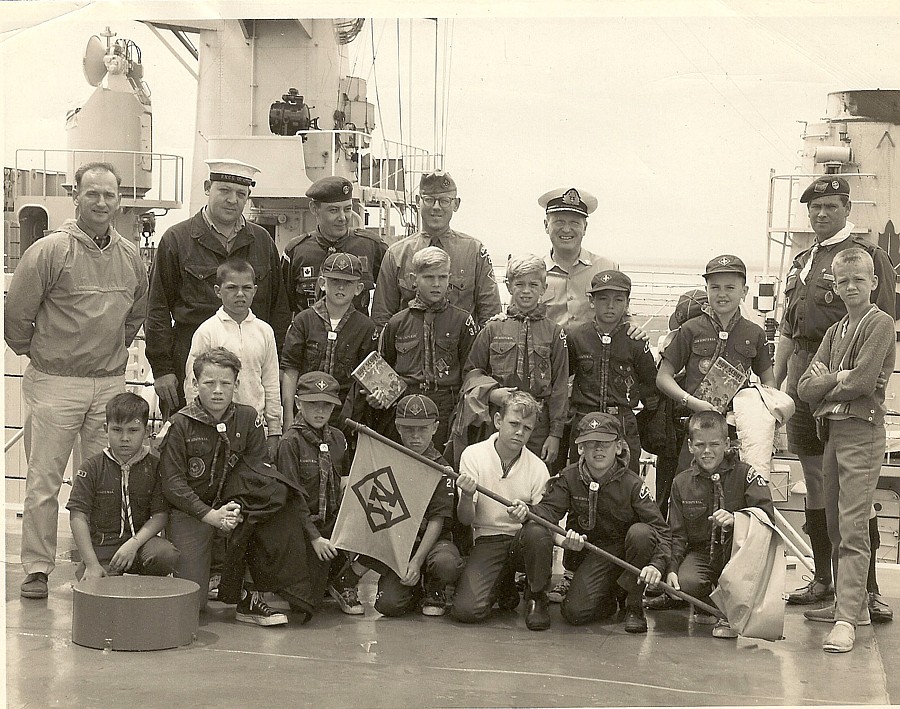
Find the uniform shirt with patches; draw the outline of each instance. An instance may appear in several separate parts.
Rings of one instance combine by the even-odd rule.
[[[572,407],[580,414],[601,410],[605,407],[622,407],[634,409],[639,401],[658,396],[655,382],[657,370],[653,356],[646,341],[629,339],[625,329],[620,329],[613,334],[609,346],[609,380],[605,401],[601,401],[599,381],[603,357],[603,346],[595,324],[591,322],[574,328],[568,334],[569,370],[574,375],[572,395]]]
[[[120,545],[132,537],[126,524],[124,536],[120,537],[122,515],[121,466],[106,449],[82,463],[76,472],[71,492],[66,507],[70,512],[80,512],[88,518],[92,546]],[[169,507],[164,497],[158,468],[159,458],[149,452],[142,459],[132,465],[128,477],[128,490],[135,533],[139,531],[152,515],[168,511]]]
[[[253,407],[241,404],[232,404],[218,423],[195,399],[169,419],[160,446],[160,470],[164,495],[171,505],[200,520],[212,510],[226,464],[231,456],[248,460],[264,460],[267,456],[266,438],[261,418]],[[226,447],[216,428],[219,423],[224,424],[231,454],[226,455]]]
[[[464,368],[465,375],[476,368],[496,381],[498,387],[514,387],[531,394],[540,401],[547,401],[550,420],[549,435],[561,437],[568,417],[568,391],[569,359],[566,336],[561,327],[547,317],[529,321],[529,333],[526,353],[521,321],[511,317],[500,316],[485,324],[484,328],[477,335]],[[522,381],[517,372],[517,364],[523,357],[527,357],[529,375],[527,381]]]
[[[281,271],[291,311],[296,314],[310,307],[318,300],[317,281],[322,265],[327,257],[333,253],[347,253],[355,255],[361,260],[363,270],[362,281],[365,287],[362,293],[354,299],[354,306],[363,313],[367,313],[370,299],[370,291],[374,288],[387,247],[378,235],[363,229],[352,229],[344,236],[335,241],[328,240],[317,231],[301,235],[289,241],[285,247],[282,259]]]
[[[713,513],[714,486],[709,473],[702,471],[694,461],[692,467],[678,474],[672,484],[668,516],[672,539],[672,555],[670,569],[677,571],[688,551],[708,551],[713,522],[707,518]],[[774,508],[768,483],[750,466],[727,455],[716,471],[720,475],[724,496],[724,509],[733,512],[748,507],[759,507],[774,520]],[[725,543],[730,544],[730,538]]]
[[[687,321],[680,327],[671,343],[664,350],[662,357],[673,365],[675,373],[685,369],[685,379],[682,387],[689,393],[695,391],[713,363],[713,359],[720,336],[720,329],[706,312]],[[766,342],[765,333],[760,327],[741,316],[730,331],[722,357],[730,363],[748,373],[752,371],[759,375],[773,367]]]
[[[549,490],[537,505],[532,506],[531,511],[546,520],[557,523],[567,514],[567,528],[587,536],[589,542],[605,550],[622,549],[629,529],[633,524],[641,522],[649,525],[656,533],[656,546],[649,562],[663,574],[667,569],[670,554],[669,529],[650,491],[637,474],[625,467],[618,467],[602,480],[596,499],[595,520],[594,529],[587,529],[589,514],[589,490],[580,477],[578,463],[566,467],[557,477],[551,479]]]
[[[417,535],[416,545],[421,541],[429,521],[437,517],[443,518],[443,526],[438,540],[452,540],[452,531],[456,505],[456,489],[454,481],[447,475],[443,474],[434,491],[425,511],[424,516]],[[433,445],[430,445],[422,455],[432,461],[444,467],[450,466]]]
[[[392,317],[381,334],[380,352],[386,361],[408,385],[423,386],[425,382],[424,327],[424,310],[407,308]],[[460,389],[462,378],[462,368],[467,359],[476,335],[476,325],[468,312],[449,304],[446,309],[436,314],[433,326],[435,342],[435,371],[437,388]]]

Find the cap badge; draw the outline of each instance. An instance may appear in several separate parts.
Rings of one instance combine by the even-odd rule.
[[[599,279],[605,283],[611,280],[611,276],[609,274],[605,274]]]
[[[827,182],[817,182],[814,186],[814,192],[818,193],[822,193],[826,191],[827,187]]]
[[[600,422],[596,419],[592,419],[589,424],[592,429],[595,429],[600,426]]]
[[[321,391],[324,391],[328,386],[327,382],[323,379],[320,379],[316,384],[317,388]]]
[[[840,185],[839,181],[835,180],[831,183],[832,190],[833,189],[839,189]]]
[[[724,266],[730,265],[731,261],[731,260],[728,256],[724,256],[719,259],[718,258],[718,263]]]
[[[563,204],[574,206],[578,206],[581,201],[580,196],[578,192],[575,188],[571,188],[563,194],[562,199]]]
[[[351,188],[350,184],[345,183],[342,187],[342,192],[345,196],[346,195],[350,194]]]
[[[442,181],[442,186],[448,189],[451,185],[449,178],[445,176]]]
[[[413,414],[418,414],[423,411],[423,407],[421,403],[418,399],[414,399],[410,404],[409,408],[409,412]]]

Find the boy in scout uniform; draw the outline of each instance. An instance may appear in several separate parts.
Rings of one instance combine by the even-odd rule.
[[[351,229],[353,214],[353,183],[342,177],[330,176],[318,180],[309,187],[306,193],[310,200],[310,209],[317,221],[316,231],[295,237],[286,244],[282,259],[282,274],[291,310],[295,314],[313,306],[319,297],[316,290],[322,265],[329,254],[348,253],[357,256],[361,261],[363,289],[353,299],[354,307],[367,314],[370,298],[370,292],[374,287],[387,246],[378,235],[365,229]]]

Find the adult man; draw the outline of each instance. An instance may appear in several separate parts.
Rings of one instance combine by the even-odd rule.
[[[104,449],[105,404],[124,389],[128,347],[144,321],[147,308],[148,277],[137,247],[111,226],[119,207],[120,178],[112,164],[93,162],[78,167],[72,194],[77,218],[64,222],[60,229],[37,241],[24,252],[11,281],[5,307],[5,341],[14,352],[30,357],[22,382],[22,395],[31,416],[31,439],[39,444],[31,447],[27,471],[21,558],[26,574],[20,593],[24,598],[47,598],[48,576],[55,568],[59,491],[76,436],[80,436],[82,456],[88,458]]]
[[[253,303],[254,314],[273,328],[279,350],[291,321],[279,267],[279,256],[274,241],[264,228],[247,221],[242,213],[259,168],[234,160],[206,160],[211,173],[203,185],[209,200],[206,205],[192,217],[169,228],[161,238],[150,278],[150,303],[146,329],[146,354],[155,378],[154,384],[165,418],[184,406],[183,387],[185,368],[193,334],[199,325],[213,315],[222,304],[215,292],[217,267],[230,257],[247,260],[253,267],[258,288]]]
[[[315,231],[295,237],[285,247],[282,262],[282,274],[292,312],[296,314],[313,305],[318,298],[316,287],[322,264],[329,255],[339,252],[353,254],[359,258],[363,267],[362,281],[365,287],[354,299],[354,306],[367,315],[371,291],[374,287],[387,246],[379,236],[365,229],[350,229],[351,221],[354,217],[353,206],[352,183],[343,177],[330,176],[318,180],[309,187],[306,193],[310,200],[310,209],[318,223]]]
[[[383,327],[394,314],[404,309],[415,294],[415,285],[410,273],[410,262],[414,254],[428,246],[436,246],[449,253],[451,261],[451,275],[448,299],[451,304],[470,313],[479,328],[501,310],[499,291],[493,273],[493,267],[487,250],[479,240],[450,228],[450,223],[460,204],[455,182],[448,172],[436,171],[425,175],[420,180],[419,193],[416,199],[422,221],[422,230],[391,245],[382,263],[373,302],[372,318],[379,327]]]
[[[537,200],[546,212],[544,224],[551,241],[551,252],[546,258],[548,286],[543,298],[548,310],[548,317],[567,330],[592,321],[593,315],[587,293],[594,275],[602,271],[618,269],[618,265],[610,259],[596,255],[583,248],[582,244],[587,228],[587,217],[598,207],[597,199],[588,193],[574,188],[550,190]]]
[[[822,467],[823,444],[816,435],[815,421],[808,406],[797,395],[798,380],[808,367],[828,327],[846,314],[844,303],[833,291],[832,261],[839,252],[855,246],[864,248],[873,257],[878,284],[872,299],[881,309],[893,317],[895,312],[895,272],[887,253],[853,232],[854,225],[847,220],[851,210],[849,182],[840,177],[826,175],[812,182],[801,196],[800,202],[806,205],[815,240],[811,247],[797,255],[787,276],[785,287],[785,307],[774,367],[775,379],[778,386],[787,378],[786,391],[793,397],[796,408],[787,428],[790,447],[800,460],[806,486],[806,529],[814,553],[815,575],[809,584],[789,596],[788,603],[810,604],[833,598],[831,565],[832,549],[826,525],[824,483]],[[873,621],[884,622],[892,619],[892,611],[880,598],[875,577],[873,552],[870,564],[868,589],[870,614]],[[873,551],[878,548],[877,520],[873,516],[868,522]]]

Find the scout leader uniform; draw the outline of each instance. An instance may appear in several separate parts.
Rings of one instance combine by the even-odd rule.
[[[566,336],[561,327],[546,317],[546,306],[539,304],[530,312],[523,313],[512,303],[505,314],[490,320],[476,338],[464,368],[465,375],[476,368],[493,379],[498,387],[513,387],[532,394],[542,405],[535,428],[527,444],[531,451],[539,456],[548,434],[562,438],[568,413],[568,392],[569,358],[566,343]]]
[[[317,299],[317,281],[323,263],[328,256],[335,253],[351,253],[361,260],[365,290],[354,299],[354,307],[367,314],[371,291],[374,287],[387,246],[378,235],[365,229],[348,229],[347,233],[334,241],[327,238],[318,230],[292,238],[285,247],[282,259],[281,271],[291,311],[296,314],[314,305]],[[322,204],[330,204],[352,200],[352,183],[341,177],[333,176],[320,179],[311,185],[305,194],[312,200]]]
[[[641,445],[634,409],[641,399],[647,408],[657,408],[658,398],[655,382],[656,365],[648,343],[629,338],[627,334],[628,323],[622,320],[608,334],[602,331],[595,319],[588,323],[576,326],[568,335],[569,369],[574,375],[572,395],[572,407],[577,421],[593,411],[601,411],[617,417],[621,423],[630,452],[629,468],[639,473]],[[631,280],[625,273],[614,270],[599,272],[592,280],[589,295],[605,290],[631,293]],[[574,440],[570,452],[570,460],[577,460]]]
[[[550,489],[531,511],[543,518],[555,523],[568,514],[568,527],[587,537],[587,541],[640,569],[649,564],[666,574],[670,554],[669,529],[647,487],[639,476],[622,464],[622,458],[617,457],[616,463],[598,480],[593,479],[583,459],[565,468],[550,484]],[[628,632],[646,632],[641,606],[642,588],[634,574],[593,553],[583,550],[571,553],[574,577],[561,607],[562,616],[571,624],[582,624],[598,618],[604,608],[613,611],[616,607],[615,592],[617,584],[628,592],[626,607],[637,617],[625,623]],[[592,412],[579,421],[576,442],[626,440],[618,417],[600,412]]]

